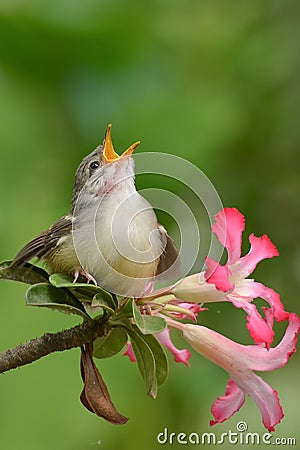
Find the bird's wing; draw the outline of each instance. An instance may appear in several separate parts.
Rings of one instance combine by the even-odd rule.
[[[59,240],[70,233],[72,228],[72,217],[68,215],[62,217],[57,221],[48,229],[44,231],[39,235],[33,239],[22,248],[15,257],[12,263],[12,266],[22,266],[31,259],[35,257],[41,259],[47,257],[47,255],[53,251],[57,244]]]
[[[172,275],[179,270],[179,266],[178,251],[174,242],[172,238],[168,234],[165,228],[158,222],[158,228],[161,234],[162,241],[165,242],[165,247],[160,259],[158,266],[156,275],[161,275],[173,266]]]

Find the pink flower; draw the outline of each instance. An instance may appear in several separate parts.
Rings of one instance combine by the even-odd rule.
[[[189,276],[181,280],[174,285],[164,290],[153,291],[152,295],[162,296],[168,294],[173,294],[178,300],[202,303],[210,302],[229,301],[236,307],[244,309],[247,313],[247,327],[255,343],[265,343],[268,349],[273,341],[274,333],[272,327],[274,318],[278,321],[288,320],[289,314],[284,310],[279,294],[272,289],[247,277],[252,273],[258,263],[265,258],[271,258],[279,254],[276,248],[266,234],[258,238],[251,233],[249,240],[251,245],[250,252],[241,258],[241,250],[242,236],[245,226],[244,216],[235,208],[225,208],[216,215],[216,221],[212,226],[212,230],[216,235],[221,244],[227,249],[228,261],[224,266],[210,258],[206,258],[207,271]],[[265,318],[260,315],[252,300],[259,297],[270,303],[270,308],[263,308]]]
[[[188,361],[191,356],[190,352],[186,349],[182,349],[180,350],[176,348],[176,347],[171,340],[170,335],[170,331],[167,327],[166,329],[162,331],[159,333],[155,334],[155,336],[159,342],[169,350],[173,355],[176,362],[183,362],[186,366],[190,366]]]
[[[123,354],[123,356],[128,356],[131,362],[136,362],[136,358],[133,350],[132,345],[130,341],[127,341],[126,344],[126,349]]]
[[[197,322],[198,313],[207,310],[207,308],[202,308],[198,303],[188,302],[183,302],[180,300],[174,299],[170,299],[165,305],[164,314],[165,314],[177,320],[188,319],[194,321],[192,322]]]
[[[245,256],[241,257],[241,252],[242,234],[245,228],[245,220],[243,215],[235,208],[225,208],[216,215],[216,221],[212,226],[212,230],[216,235],[221,244],[227,249],[228,257],[227,263],[223,266],[210,258],[206,258],[207,269],[205,273],[205,277],[208,283],[214,284],[217,290],[225,293],[227,298],[235,307],[244,309],[247,313],[247,327],[253,340],[257,343],[265,343],[269,348],[273,340],[274,333],[270,324],[273,321],[262,317],[258,312],[255,305],[251,303],[254,298],[260,297],[267,301],[271,307],[267,314],[274,316],[277,321],[287,320],[289,315],[284,309],[278,293],[262,284],[254,281],[253,279],[246,279],[254,270],[259,262],[266,258],[271,258],[279,255],[278,251],[266,234],[261,237],[257,237],[251,234],[249,240],[251,247],[249,252]]]
[[[274,431],[274,426],[280,422],[283,417],[283,412],[279,400],[277,392],[273,389],[261,378],[252,371],[270,371],[285,365],[290,357],[295,351],[298,333],[300,329],[300,318],[295,314],[289,314],[289,323],[284,336],[280,343],[274,348],[267,349],[257,345],[243,345],[236,343],[214,331],[203,326],[191,324],[181,324],[180,328],[185,339],[201,354],[226,370],[231,375],[224,396],[217,398],[212,407],[212,412],[216,420],[211,421],[211,425],[222,422],[231,417],[244,403],[246,394],[252,397],[260,409],[264,426],[270,431]]]
[[[190,366],[188,361],[191,356],[190,352],[186,349],[182,349],[180,350],[175,346],[171,340],[170,335],[170,331],[167,327],[166,329],[160,332],[155,334],[155,336],[159,342],[173,354],[175,362],[183,362],[186,366]],[[123,356],[128,356],[131,362],[136,362],[137,360],[130,341],[127,341],[126,345],[126,349],[123,353]]]

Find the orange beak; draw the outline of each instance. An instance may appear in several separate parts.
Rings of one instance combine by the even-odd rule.
[[[106,131],[105,136],[104,143],[103,156],[104,160],[106,163],[110,163],[118,160],[123,157],[130,156],[131,156],[136,147],[140,144],[140,140],[132,145],[119,156],[115,151],[112,143],[111,134],[111,130],[112,126],[113,125],[109,124]]]

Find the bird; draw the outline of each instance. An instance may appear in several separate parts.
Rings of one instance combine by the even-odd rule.
[[[111,134],[111,123],[106,130],[103,143],[82,160],[76,172],[70,211],[28,243],[18,252],[12,262],[11,267],[22,266],[33,258],[44,261],[50,275],[56,273],[67,274],[74,277],[74,283],[80,274],[86,278],[87,282],[91,282],[114,294],[124,297],[141,297],[158,275],[169,272],[178,260],[178,251],[174,242],[165,229],[159,222],[150,203],[136,191],[135,180],[134,161],[132,155],[140,140],[119,155],[114,151]]]

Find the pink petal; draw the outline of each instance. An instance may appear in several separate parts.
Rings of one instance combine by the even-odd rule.
[[[180,302],[182,301],[176,299],[169,302],[169,304],[172,304],[178,306],[183,309],[186,310],[186,313],[182,312],[169,311],[169,314],[179,319],[190,319],[194,321],[195,322],[197,322],[197,317],[199,312],[202,312],[207,310],[207,308],[202,308],[198,303],[192,302]]]
[[[123,356],[128,356],[131,361],[132,362],[136,362],[136,358],[130,341],[127,341],[126,345],[126,349],[124,353],[123,352]]]
[[[284,310],[284,307],[280,299],[280,295],[272,289],[267,287],[261,283],[255,282],[253,284],[253,291],[256,295],[253,298],[259,297],[265,300],[269,303],[272,308],[275,317],[278,322],[288,320],[290,314]]]
[[[233,289],[234,285],[230,283],[229,278],[231,274],[227,264],[224,267],[211,258],[207,257],[206,260],[207,270],[205,271],[205,275],[207,282],[215,285],[217,289],[223,292],[227,292]]]
[[[225,396],[221,396],[216,399],[211,409],[211,411],[214,416],[216,420],[211,420],[209,425],[214,425],[218,423],[221,423],[228,419],[236,412],[242,407],[245,401],[245,395],[243,391],[238,387],[232,379],[229,379],[225,392]]]
[[[175,361],[178,362],[182,362],[186,365],[189,366],[189,362],[188,361],[191,356],[190,352],[186,349],[182,349],[182,350],[177,349],[171,340],[170,336],[170,332],[168,328],[166,328],[166,329],[160,332],[155,334],[155,336],[159,342],[169,350],[174,356]]]
[[[265,427],[270,431],[275,431],[275,425],[279,423],[284,416],[282,408],[279,400],[278,393],[260,377],[253,372],[249,372],[247,378],[243,380],[242,384],[245,386],[245,390],[254,400],[258,406],[261,412],[262,416],[262,420]]]
[[[267,348],[269,348],[273,341],[274,336],[274,332],[267,323],[258,312],[255,304],[251,303],[252,298],[247,298],[239,296],[236,294],[228,294],[227,299],[232,302],[235,307],[244,309],[248,313],[247,320],[247,327],[254,342],[258,344],[261,343],[265,343]]]
[[[296,350],[297,338],[300,331],[300,319],[295,313],[290,313],[289,318],[289,323],[282,339],[277,346],[268,350],[255,346],[247,346],[247,358],[252,369],[252,370],[263,371],[270,371],[285,366],[291,356]]]
[[[241,258],[235,265],[234,270],[235,274],[237,271],[241,278],[245,278],[254,271],[257,264],[261,261],[267,258],[271,258],[280,254],[277,249],[267,235],[259,237],[254,236],[254,234],[249,235],[249,240],[251,247],[249,253]]]
[[[280,295],[272,289],[267,287],[260,283],[249,279],[245,279],[247,280],[238,281],[235,286],[235,292],[239,295],[244,297],[248,297],[252,299],[260,297],[268,302],[272,309],[274,316],[278,322],[281,321],[288,320],[289,313],[284,310],[284,307],[280,299]]]
[[[214,334],[212,338],[225,354],[225,350],[230,352],[234,360],[236,361],[240,360],[240,368],[246,365],[249,369],[257,371],[271,371],[285,366],[289,359],[296,350],[297,341],[300,330],[300,318],[294,313],[290,313],[289,318],[289,322],[282,339],[276,347],[268,349],[257,345],[242,345],[228,339],[211,330],[210,329],[210,334]]]
[[[228,255],[228,264],[232,264],[240,258],[241,252],[242,234],[245,228],[245,219],[243,215],[235,208],[225,208],[216,215],[216,221],[212,226],[212,230],[216,235],[221,244],[227,249]]]
[[[272,329],[273,328],[274,320],[274,314],[272,308],[264,307],[262,307],[262,309],[264,313],[266,322],[269,327],[270,328]]]
[[[273,341],[274,337],[274,332],[267,323],[258,312],[256,308],[253,308],[247,317],[247,324],[246,326],[252,338],[256,344],[261,344],[261,343],[265,344],[267,349],[269,349]],[[250,305],[253,306],[255,305]]]
[[[206,310],[206,308],[202,308],[198,303],[190,302],[186,302],[176,301],[176,300],[171,303],[177,304],[179,306],[192,312],[195,314],[198,314],[198,312]]]

